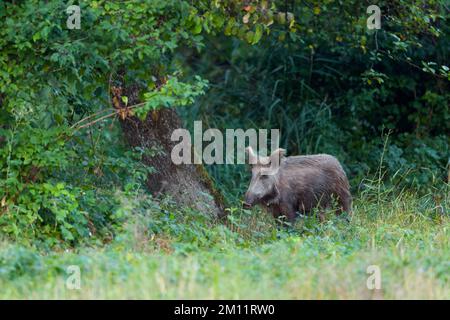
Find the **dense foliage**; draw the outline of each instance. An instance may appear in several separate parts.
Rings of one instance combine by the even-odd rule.
[[[38,240],[47,246],[67,246],[90,240],[109,241],[125,222],[127,212],[121,199],[138,196],[143,190],[142,183],[150,169],[140,164],[139,158],[150,150],[130,150],[124,145],[117,119],[127,115],[115,113],[110,100],[110,90],[120,78],[135,82],[148,89],[142,93],[143,106],[129,106],[129,112],[143,118],[155,108],[190,105],[183,110],[188,127],[200,116],[212,127],[243,127],[280,128],[289,153],[329,152],[337,155],[344,162],[355,187],[369,173],[388,170],[387,178],[397,176],[409,186],[429,191],[443,182],[449,153],[449,127],[448,10],[443,1],[379,1],[383,14],[382,29],[374,32],[366,29],[366,4],[359,1],[153,1],[81,1],[81,29],[68,29],[66,8],[72,3],[33,0],[24,2],[0,1],[0,229],[3,235],[22,242]],[[246,183],[241,167],[218,166],[209,168],[232,206],[237,206]],[[382,134],[391,130],[391,139],[385,146]],[[384,151],[384,160],[380,168],[380,158]],[[127,97],[121,102],[127,107]]]
[[[147,150],[125,150],[115,123],[101,123],[94,130],[90,125],[99,119],[117,116],[110,101],[110,90],[116,79],[132,79],[149,89],[143,93],[144,106],[130,106],[130,113],[143,117],[151,110],[161,107],[171,107],[192,103],[194,97],[202,93],[206,83],[200,77],[189,83],[179,82],[180,70],[172,59],[173,53],[180,46],[199,48],[203,45],[201,33],[225,29],[225,18],[233,16],[234,5],[232,1],[223,6],[206,1],[134,1],[113,2],[107,1],[88,1],[80,3],[82,25],[80,29],[70,29],[65,25],[68,18],[66,8],[71,4],[58,1],[30,1],[18,3],[1,0],[0,61],[0,148],[0,194],[1,204],[0,227],[3,233],[22,240],[38,238],[52,246],[60,240],[75,241],[97,235],[105,238],[118,217],[116,193],[137,191],[147,168],[142,168],[135,158]],[[228,21],[226,27],[235,27],[244,32],[241,36],[255,43],[261,36],[262,24],[258,24],[254,31],[233,19],[234,23]],[[127,97],[123,97],[123,103],[127,106]]]

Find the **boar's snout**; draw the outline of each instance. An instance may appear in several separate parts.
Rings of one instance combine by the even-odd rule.
[[[246,209],[248,209],[252,207],[255,201],[254,200],[254,196],[253,198],[249,192],[246,192],[245,197],[243,204],[243,207]]]

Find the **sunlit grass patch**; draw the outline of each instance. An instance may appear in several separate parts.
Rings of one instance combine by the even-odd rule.
[[[181,210],[169,203],[153,204],[129,206],[130,216],[127,223],[111,243],[103,247],[81,248],[63,252],[55,252],[20,246],[5,242],[0,245],[0,298],[35,299],[39,298],[88,299],[109,298],[156,299],[176,298],[187,299],[356,299],[450,299],[449,276],[450,260],[448,215],[437,212],[431,197],[420,197],[411,193],[388,193],[381,199],[362,194],[354,203],[354,214],[349,221],[339,216],[328,215],[328,219],[321,224],[316,217],[301,217],[293,227],[279,227],[268,213],[258,210],[232,209],[227,221],[220,221],[188,209]],[[78,290],[68,290],[66,283],[69,275],[66,268],[71,265],[80,266],[82,287]],[[377,265],[381,272],[381,290],[369,290],[367,286],[367,267]]]

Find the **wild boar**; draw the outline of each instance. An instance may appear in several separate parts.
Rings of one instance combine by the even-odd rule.
[[[319,218],[323,222],[325,210],[331,208],[332,200],[336,199],[339,206],[335,213],[339,214],[344,211],[351,215],[351,207],[352,199],[347,177],[339,161],[331,155],[323,154],[285,157],[285,149],[277,149],[268,157],[262,157],[255,154],[252,148],[248,147],[246,151],[251,165],[252,177],[248,190],[245,195],[244,207],[249,208],[257,204],[265,205],[272,213],[274,217],[285,216],[291,223],[295,221],[296,212],[309,215],[314,208],[318,208]]]

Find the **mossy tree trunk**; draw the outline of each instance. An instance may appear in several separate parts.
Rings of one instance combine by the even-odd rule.
[[[127,115],[120,120],[122,129],[127,142],[132,147],[139,147],[145,150],[149,150],[151,155],[143,155],[143,163],[154,168],[154,173],[149,174],[146,184],[150,192],[155,196],[169,195],[179,206],[187,206],[210,214],[216,217],[224,217],[223,201],[221,195],[214,188],[210,178],[202,165],[187,164],[175,165],[171,159],[171,152],[176,142],[171,141],[171,135],[174,130],[182,127],[182,122],[175,110],[171,108],[162,108],[148,114],[144,121],[132,115]],[[120,94],[128,97],[128,105],[134,105],[139,103],[139,89],[135,87],[123,87],[118,90],[113,90],[112,99],[114,107],[118,108],[117,102],[121,100]]]

